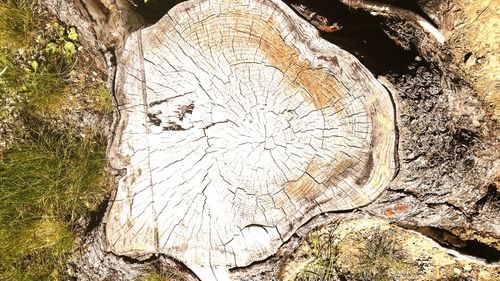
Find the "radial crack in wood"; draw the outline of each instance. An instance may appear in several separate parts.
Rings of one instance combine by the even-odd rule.
[[[351,209],[370,203],[380,194],[396,174],[396,133],[394,108],[389,94],[359,61],[346,52],[320,38],[316,30],[279,0],[192,0],[178,5],[156,24],[131,34],[126,41],[123,56],[118,66],[116,92],[120,117],[109,155],[111,165],[118,169],[126,169],[126,175],[120,179],[114,200],[106,221],[106,237],[109,250],[116,254],[137,258],[162,253],[182,261],[205,279],[213,279],[231,267],[244,266],[272,255],[302,224],[322,212]]]

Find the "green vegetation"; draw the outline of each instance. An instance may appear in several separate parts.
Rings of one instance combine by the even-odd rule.
[[[295,275],[294,280],[299,281],[349,280],[366,281],[380,281],[399,280],[398,276],[402,273],[413,269],[408,266],[403,262],[406,256],[400,244],[391,230],[382,230],[379,228],[373,228],[368,231],[364,231],[357,233],[351,233],[340,240],[335,232],[335,228],[326,228],[320,231],[313,231],[309,236],[306,243],[307,247],[305,251],[307,260],[307,265],[300,269],[299,273]]]
[[[31,0],[0,0],[0,280],[68,280],[67,263],[76,246],[77,233],[84,227],[82,223],[104,198],[107,192],[106,162],[105,157],[106,137],[95,128],[87,128],[70,122],[68,116],[75,108],[105,119],[112,109],[108,93],[102,80],[76,79],[80,76],[89,77],[84,67],[78,67],[79,74],[75,70],[81,56],[77,46],[78,34],[76,28],[66,27],[48,18]]]
[[[335,280],[338,275],[338,269],[336,264],[337,260],[337,255],[339,254],[337,244],[335,241],[334,229],[330,229],[328,232],[324,233],[313,232],[309,237],[310,249],[310,253],[314,260],[306,266],[295,278],[296,281],[312,281]]]
[[[39,127],[29,131],[24,144],[5,152],[0,163],[0,275],[2,280],[61,280],[64,275],[64,264],[74,248],[74,232],[78,219],[97,207],[105,191],[105,160],[104,156],[105,138],[86,140],[71,138],[71,133],[54,131],[51,127]]]
[[[2,72],[0,81],[2,100],[13,98],[19,101],[26,101],[23,106],[29,105],[31,110],[40,115],[47,114],[47,110],[52,106],[57,106],[64,98],[66,88],[70,86],[70,72],[77,60],[75,42],[68,38],[75,38],[75,32],[74,28],[67,29],[56,22],[52,22],[44,18],[42,14],[33,14],[34,5],[22,0],[0,0],[0,19],[0,43],[3,47],[0,51],[0,68]],[[18,22],[21,26],[24,21],[30,22],[17,30],[11,30],[12,24]],[[33,19],[24,20],[31,17],[38,17],[36,26]],[[9,40],[12,36],[16,40]]]
[[[33,5],[31,1],[25,0],[0,0],[0,41],[2,46],[14,49],[23,48],[33,42],[36,36],[36,26],[42,22],[40,21],[33,11]]]
[[[398,280],[394,278],[398,273],[410,270],[403,261],[405,258],[405,254],[398,240],[394,237],[394,233],[390,230],[381,230],[380,228],[376,228],[371,231],[358,238],[362,244],[360,252],[357,256],[358,261],[358,265],[352,270],[352,274],[355,280],[366,281],[381,281]]]

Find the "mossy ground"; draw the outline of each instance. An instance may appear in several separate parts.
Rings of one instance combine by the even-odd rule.
[[[64,26],[44,13],[32,0],[0,0],[0,280],[68,280],[68,261],[76,248],[77,233],[83,226],[81,222],[103,201],[107,193],[107,180],[105,155],[106,133],[99,125],[109,119],[112,107],[104,82],[89,66],[83,66],[80,59],[84,54],[78,43],[78,32],[73,28]]]
[[[356,280],[360,281],[367,280],[413,280],[417,281],[438,280],[478,280],[487,281],[500,280],[500,267],[456,258],[445,251],[436,243],[416,233],[408,231],[392,225],[387,221],[380,219],[355,219],[348,221],[344,221],[337,225],[333,224],[324,226],[311,232],[304,243],[293,253],[285,258],[279,273],[281,280]],[[334,251],[324,251],[326,245]],[[321,278],[325,273],[329,274],[329,278]]]

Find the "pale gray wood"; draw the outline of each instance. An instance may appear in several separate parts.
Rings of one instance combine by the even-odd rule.
[[[370,203],[382,192],[394,176],[396,169],[396,153],[395,113],[390,95],[364,66],[350,54],[319,38],[317,31],[280,1],[254,0],[241,1],[219,0],[193,0],[178,5],[155,25],[133,33],[127,38],[117,72],[116,89],[120,118],[109,157],[114,168],[126,170],[126,174],[120,179],[112,206],[106,219],[106,235],[108,250],[120,255],[139,258],[162,253],[184,262],[203,280],[227,280],[227,268],[246,265],[269,256],[303,224],[321,212],[353,209]]]

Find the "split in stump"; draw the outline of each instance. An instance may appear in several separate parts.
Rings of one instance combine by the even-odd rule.
[[[319,37],[317,31],[279,0],[193,0],[177,5],[157,24],[131,34],[126,41],[124,53],[118,66],[116,92],[120,117],[109,155],[112,167],[126,170],[126,175],[120,179],[112,206],[106,219],[106,237],[109,250],[117,254],[137,258],[158,254],[165,254],[183,262],[204,280],[227,278],[227,268],[244,266],[272,255],[302,224],[322,212],[351,209],[370,203],[381,193],[394,176],[396,170],[395,149],[396,141],[394,108],[389,94],[356,58]]]

